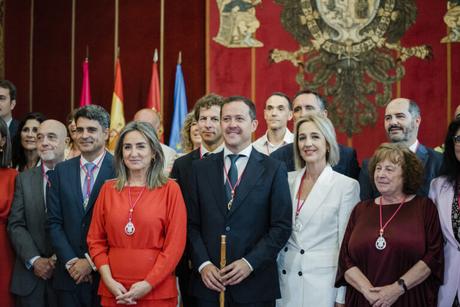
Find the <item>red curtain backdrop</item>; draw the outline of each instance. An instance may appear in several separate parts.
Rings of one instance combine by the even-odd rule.
[[[18,93],[17,106],[13,116],[20,119],[27,111],[41,111],[49,117],[64,121],[71,108],[71,67],[72,1],[59,1],[45,0],[35,1],[33,12],[33,29],[31,33],[31,1],[6,0],[5,9],[5,77],[17,85]],[[168,137],[173,109],[173,99],[175,68],[179,51],[182,51],[183,66],[189,109],[205,92],[205,2],[193,0],[171,1],[165,0],[164,61],[164,117],[165,137]],[[160,1],[142,0],[119,0],[119,9],[118,38],[123,74],[125,118],[130,121],[137,110],[144,107],[149,88],[154,48],[160,49]],[[101,105],[110,111],[113,88],[114,74],[115,0],[77,0],[75,10],[75,41],[74,106],[78,107],[82,78],[81,63],[86,56],[86,46],[89,50],[91,91],[93,103]],[[30,57],[32,57],[33,77],[31,81],[29,71]],[[32,86],[32,99],[29,99],[29,91]],[[34,41],[30,49],[30,38]]]
[[[256,133],[257,138],[266,131],[266,125],[262,115],[266,98],[274,91],[282,91],[292,97],[299,88],[295,81],[296,69],[289,61],[271,65],[268,60],[270,50],[277,49],[294,51],[298,49],[298,44],[288,32],[283,29],[280,20],[281,7],[272,1],[264,1],[256,7],[256,15],[261,24],[256,33],[256,38],[264,43],[263,48],[256,48],[253,56],[250,49],[231,49],[218,44],[211,39],[217,35],[219,27],[219,14],[215,0],[209,0],[210,8],[209,24],[210,34],[210,52],[209,57],[210,90],[225,95],[243,95],[254,98],[257,108],[259,127]],[[401,44],[407,47],[416,45],[429,44],[433,49],[434,58],[430,60],[410,59],[405,63],[406,73],[400,84],[401,96],[413,99],[421,106],[422,120],[419,138],[421,143],[434,147],[442,143],[448,122],[448,101],[451,101],[451,113],[460,102],[460,43],[451,44],[450,68],[452,72],[452,79],[448,80],[447,75],[448,66],[447,45],[439,42],[445,36],[447,30],[443,20],[447,6],[446,1],[427,1],[417,0],[418,14],[416,22],[406,33]],[[375,127],[367,127],[359,134],[355,135],[349,140],[344,134],[338,133],[338,138],[341,143],[350,143],[357,149],[360,160],[371,155],[377,146],[386,140],[383,124],[384,108],[380,108]],[[452,95],[448,96],[447,87],[449,80],[452,84]],[[398,93],[396,84],[393,90],[393,98]],[[251,69],[253,62],[255,60],[255,70]]]

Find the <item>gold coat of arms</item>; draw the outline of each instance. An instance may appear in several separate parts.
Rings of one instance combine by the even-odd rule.
[[[216,0],[220,15],[220,25],[218,33],[214,40],[218,43],[231,48],[263,47],[262,42],[258,41],[255,37],[256,30],[260,27],[260,23],[256,16],[256,6],[260,4],[262,0]]]
[[[401,47],[400,40],[408,28],[416,21],[417,9],[414,0],[274,0],[283,7],[281,21],[285,29],[293,35],[300,45],[300,49],[293,52],[275,49],[270,55],[272,62],[291,61],[293,65],[302,67],[295,79],[303,89],[317,90],[321,89],[324,95],[330,97],[329,114],[335,125],[349,136],[360,131],[362,127],[376,122],[376,106],[383,106],[391,99],[393,83],[405,76],[403,62],[413,56],[424,59],[431,55],[430,47],[424,45],[409,47]]]

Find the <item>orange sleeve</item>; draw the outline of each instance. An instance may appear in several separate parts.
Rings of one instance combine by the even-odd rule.
[[[106,182],[101,189],[98,197],[94,205],[92,218],[90,226],[87,237],[87,242],[90,255],[97,268],[105,264],[109,264],[108,257],[108,247],[107,234],[105,228],[105,210],[106,194],[108,189],[109,191],[114,182]]]
[[[186,225],[187,221],[185,204],[179,187],[177,183],[169,179],[166,193],[168,193],[167,200],[167,220],[168,222],[164,231],[165,233],[165,241],[161,252],[160,252],[152,269],[148,274],[145,280],[154,288],[164,280],[165,278],[173,273],[181,257],[185,247],[186,237]]]

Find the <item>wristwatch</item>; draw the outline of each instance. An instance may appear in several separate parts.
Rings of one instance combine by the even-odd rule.
[[[405,294],[408,290],[406,285],[404,279],[400,278],[397,282],[399,286],[403,289],[403,290]]]

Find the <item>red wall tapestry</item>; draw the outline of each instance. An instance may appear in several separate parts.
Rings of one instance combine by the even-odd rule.
[[[249,12],[253,12],[259,24],[253,24],[256,29],[253,37],[264,45],[262,47],[248,48],[237,48],[225,46],[217,38],[222,38],[223,9],[220,5],[220,0],[207,0],[208,7],[207,56],[207,91],[227,95],[243,95],[252,98],[256,102],[259,125],[255,137],[262,135],[266,129],[263,113],[265,101],[271,92],[280,91],[292,96],[301,88],[295,80],[300,68],[287,61],[276,63],[270,62],[270,53],[275,49],[293,52],[299,49],[299,43],[289,31],[282,25],[281,18],[284,3],[293,2],[292,0],[263,1],[237,0],[223,2],[252,3]],[[407,30],[401,38],[400,47],[408,47],[427,45],[431,47],[432,59],[409,58],[402,64],[405,70],[405,76],[390,87],[390,98],[405,97],[415,100],[421,106],[422,118],[419,139],[421,143],[434,147],[442,143],[448,122],[454,109],[460,102],[460,43],[441,43],[441,39],[446,36],[448,30],[443,20],[447,10],[447,1],[419,1],[413,1],[417,13],[415,21]],[[359,131],[347,134],[337,129],[339,142],[351,145],[357,149],[360,160],[371,155],[377,146],[386,140],[383,124],[384,106],[376,107],[375,124],[359,127]],[[309,0],[298,0],[305,8]],[[395,58],[402,54],[391,50]],[[375,104],[375,95],[367,98]],[[401,2],[387,0],[388,3],[394,2],[396,6]],[[328,97],[328,101],[333,101],[333,97]],[[323,89],[319,87],[319,92],[323,93]]]

